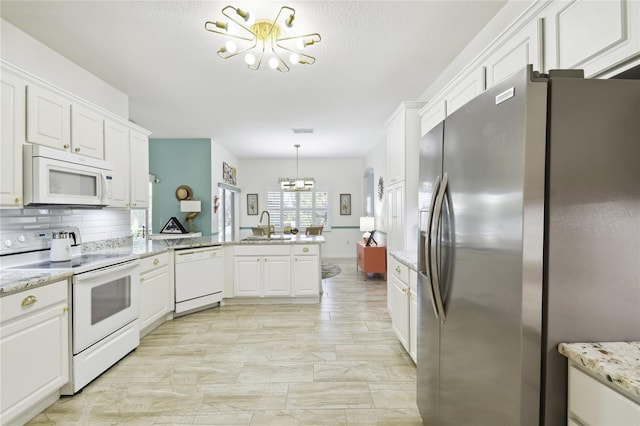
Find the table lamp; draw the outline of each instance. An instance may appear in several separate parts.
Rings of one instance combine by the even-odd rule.
[[[374,240],[373,236],[375,232],[375,217],[360,217],[360,231],[365,231],[365,234],[363,235],[363,239],[366,239],[365,244],[366,246],[370,246],[373,241],[377,246],[377,242]]]
[[[192,219],[196,217],[197,213],[201,211],[201,201],[195,200],[181,200],[180,203],[180,212],[186,212],[187,214],[185,218],[189,224],[189,233],[193,233],[192,226]]]

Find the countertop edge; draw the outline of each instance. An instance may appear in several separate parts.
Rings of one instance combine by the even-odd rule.
[[[626,342],[601,342],[579,343],[559,343],[558,352],[584,369],[608,384],[633,398],[640,403],[640,341],[630,341]]]
[[[417,271],[417,253],[411,252],[390,252],[390,255],[396,260],[414,271]]]

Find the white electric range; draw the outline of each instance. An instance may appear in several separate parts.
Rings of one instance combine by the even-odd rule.
[[[133,254],[113,253],[81,253],[82,246],[79,228],[68,227],[61,229],[7,232],[1,233],[0,262],[2,269],[20,271],[70,271],[72,275],[70,290],[71,310],[71,351],[70,382],[62,390],[62,394],[70,395],[77,392],[139,345],[139,298],[140,276],[139,257]],[[76,237],[75,245],[71,247],[71,260],[55,262],[48,260],[52,234],[59,231],[74,232]]]

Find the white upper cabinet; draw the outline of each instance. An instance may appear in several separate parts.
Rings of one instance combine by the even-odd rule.
[[[131,176],[131,207],[138,208],[147,208],[149,204],[149,146],[148,135],[139,131],[131,130],[130,133]]]
[[[113,164],[114,170],[112,182],[112,195],[109,207],[142,208],[147,208],[149,204],[148,199],[148,184],[149,164],[148,135],[117,122],[106,120],[105,125],[105,159]]]
[[[111,201],[109,207],[129,207],[130,201],[130,170],[129,131],[128,127],[116,122],[109,120],[105,120],[105,159],[113,164],[113,175],[111,185],[112,190]]]
[[[443,97],[438,97],[428,104],[418,112],[420,119],[420,130],[421,128],[420,136],[422,137],[426,134],[438,124],[446,118],[446,102]]]
[[[71,123],[70,119],[71,103],[70,99],[63,96],[55,92],[34,84],[27,85],[27,126],[26,138],[28,142],[47,146],[58,149],[69,151],[71,144]]]
[[[417,144],[420,137],[420,124],[417,111],[424,106],[425,102],[403,102],[393,113],[386,123],[386,144],[387,164],[388,184],[392,184],[412,178],[414,173],[417,179]]]
[[[611,69],[632,58],[640,56],[640,2],[625,0],[597,1],[577,0],[572,2],[560,1],[555,2],[544,12],[545,20],[545,59],[548,69],[570,68],[575,69],[584,69],[586,77],[600,76],[608,77]]]
[[[71,108],[71,144],[72,152],[82,155],[100,159],[104,159],[104,117],[97,111],[86,106],[74,103]]]
[[[542,72],[542,54],[543,50],[542,41],[542,21],[539,19],[531,21],[512,37],[507,40],[492,53],[490,55],[485,62],[486,74],[486,89],[494,86],[516,72],[521,70],[529,64],[533,64],[533,70]]]
[[[0,208],[21,208],[23,203],[22,148],[25,138],[25,118],[24,114],[25,106],[25,83],[21,78],[3,69],[0,78],[1,107],[0,144],[0,160],[2,165],[0,169]]]

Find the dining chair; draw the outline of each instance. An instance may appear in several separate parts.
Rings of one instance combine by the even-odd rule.
[[[322,235],[323,227],[323,225],[318,225],[316,226],[312,225],[308,227],[307,226],[305,233],[305,235]]]

